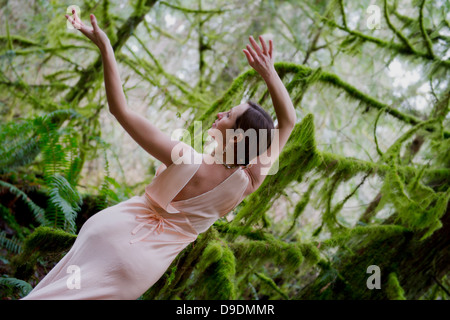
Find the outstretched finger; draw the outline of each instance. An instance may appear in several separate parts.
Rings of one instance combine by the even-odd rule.
[[[248,45],[246,47],[248,52],[249,52],[253,60],[254,61],[258,59],[258,57],[254,50]]]
[[[263,36],[259,36],[259,39],[261,43],[263,51],[262,51],[264,54],[268,54],[267,47],[265,42],[263,38],[261,37]]]
[[[100,31],[99,30],[99,29],[96,18],[93,13],[92,15],[91,13],[90,17],[92,26],[93,26],[94,32]]]
[[[251,64],[255,61],[254,60],[250,53],[245,49],[243,49],[243,51],[247,58],[249,64]]]
[[[81,25],[72,17],[68,15],[65,15],[65,16],[68,20],[74,27],[76,29],[81,29]]]
[[[252,36],[250,36],[249,39],[253,47],[258,55],[262,55],[262,52],[259,46],[256,42]]]
[[[269,40],[269,54],[270,58],[272,58],[273,48],[273,41],[271,40]]]
[[[74,17],[75,22],[79,24],[80,27],[76,29],[81,29],[82,25],[83,27],[84,25],[78,16],[75,9],[72,9],[73,19]]]

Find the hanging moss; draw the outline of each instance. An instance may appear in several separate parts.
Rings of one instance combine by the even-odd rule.
[[[289,300],[289,298],[287,294],[281,290],[271,278],[266,275],[262,273],[255,273],[256,276],[260,279],[261,283],[274,291],[282,297],[287,300]]]
[[[227,244],[220,240],[216,240],[209,243],[203,252],[203,253],[197,266],[199,275],[197,279],[197,285],[194,286],[194,291],[197,297],[202,297],[205,299],[220,299],[218,300],[232,299],[236,299],[235,281],[234,277],[236,268],[235,257],[232,251],[228,248]]]
[[[335,236],[323,241],[319,242],[322,249],[330,247],[335,247],[343,245],[351,239],[360,236],[365,235],[373,238],[380,239],[392,237],[396,235],[404,233],[411,232],[410,230],[402,226],[394,225],[371,225],[362,227],[358,226],[351,229],[347,229]]]
[[[303,263],[307,265],[304,266],[306,267],[321,263],[323,259],[322,258],[319,250],[319,246],[316,245],[316,243],[296,243],[297,248],[299,249],[303,257]]]
[[[272,262],[277,265],[282,266],[287,272],[295,270],[300,266],[304,258],[301,251],[296,245],[295,243],[291,244],[275,239],[270,240],[260,241],[237,241],[229,245],[235,254],[238,261],[245,261],[246,265],[251,260],[253,265],[256,265],[268,261]]]
[[[296,205],[292,216],[292,223],[288,230],[285,232],[284,237],[288,234],[295,228],[297,220],[299,217],[303,212],[309,202],[311,195],[312,192],[314,188],[319,181],[319,179],[315,180],[309,184],[307,191],[303,194],[301,199],[300,200]]]
[[[404,295],[404,291],[400,285],[396,273],[392,272],[388,275],[388,279],[386,289],[386,293],[387,297],[391,300],[406,300],[406,299]]]
[[[227,222],[218,220],[213,226],[222,234],[228,236],[227,240],[236,239],[237,236],[243,236],[249,239],[254,240],[263,240],[273,237],[269,233],[264,231],[261,229],[258,230],[250,229],[238,226],[234,226]]]
[[[444,192],[434,192],[432,189],[424,187],[417,187],[420,185],[417,181],[413,180],[411,187],[405,187],[404,180],[399,174],[394,165],[385,177],[381,191],[383,195],[382,199],[378,205],[377,210],[381,208],[388,202],[393,204],[396,210],[395,219],[407,227],[416,230],[421,230],[426,229],[428,230],[424,236],[423,239],[429,236],[442,225],[439,220],[446,211],[450,195],[450,191]]]

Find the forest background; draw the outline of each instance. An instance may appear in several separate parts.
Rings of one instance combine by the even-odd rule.
[[[191,139],[209,129],[217,113],[249,99],[258,102],[276,119],[270,97],[261,78],[249,67],[242,51],[251,35],[274,40],[276,68],[294,102],[298,121],[279,159],[278,173],[268,176],[260,188],[179,254],[165,274],[141,299],[448,299],[450,295],[450,216],[449,212],[450,142],[449,110],[450,88],[450,1],[440,0],[361,0],[211,1],[103,0],[65,1],[49,0],[0,0],[0,298],[19,299],[34,287],[71,246],[82,224],[97,211],[143,193],[160,163],[136,144],[109,113],[104,88],[101,60],[98,49],[77,31],[67,27],[64,15],[71,5],[79,6],[81,19],[88,23],[88,15],[93,12],[113,44],[129,106],[143,115],[169,135],[181,127],[190,129]],[[194,132],[193,121],[202,121],[202,132]]]

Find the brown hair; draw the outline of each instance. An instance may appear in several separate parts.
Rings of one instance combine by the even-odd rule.
[[[235,163],[241,165],[248,165],[252,159],[266,151],[270,147],[272,140],[272,129],[274,129],[274,122],[270,115],[260,106],[256,103],[250,100],[248,102],[249,107],[241,116],[237,118],[233,130],[243,129],[245,137],[240,142],[236,143],[234,150],[235,158]],[[237,159],[238,147],[240,148],[244,147],[245,153],[245,158]],[[250,141],[251,136],[246,134],[252,129],[255,130],[257,141]],[[260,148],[260,142],[261,138],[266,138],[266,149]],[[250,143],[257,143],[252,149]],[[260,133],[259,129],[265,129],[265,132]],[[256,146],[256,155],[253,151]],[[242,142],[244,144],[239,146]]]

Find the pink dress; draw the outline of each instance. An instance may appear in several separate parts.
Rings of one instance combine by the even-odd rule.
[[[99,212],[87,220],[82,227],[74,244],[70,250],[24,299],[137,299],[161,277],[179,253],[201,233],[205,232],[215,221],[230,212],[242,201],[250,178],[242,166],[217,186],[207,192],[185,200],[171,201],[194,175],[200,166],[203,155],[192,149],[195,157],[200,156],[200,161],[180,164],[172,164],[154,177],[142,196],[136,196]]]

